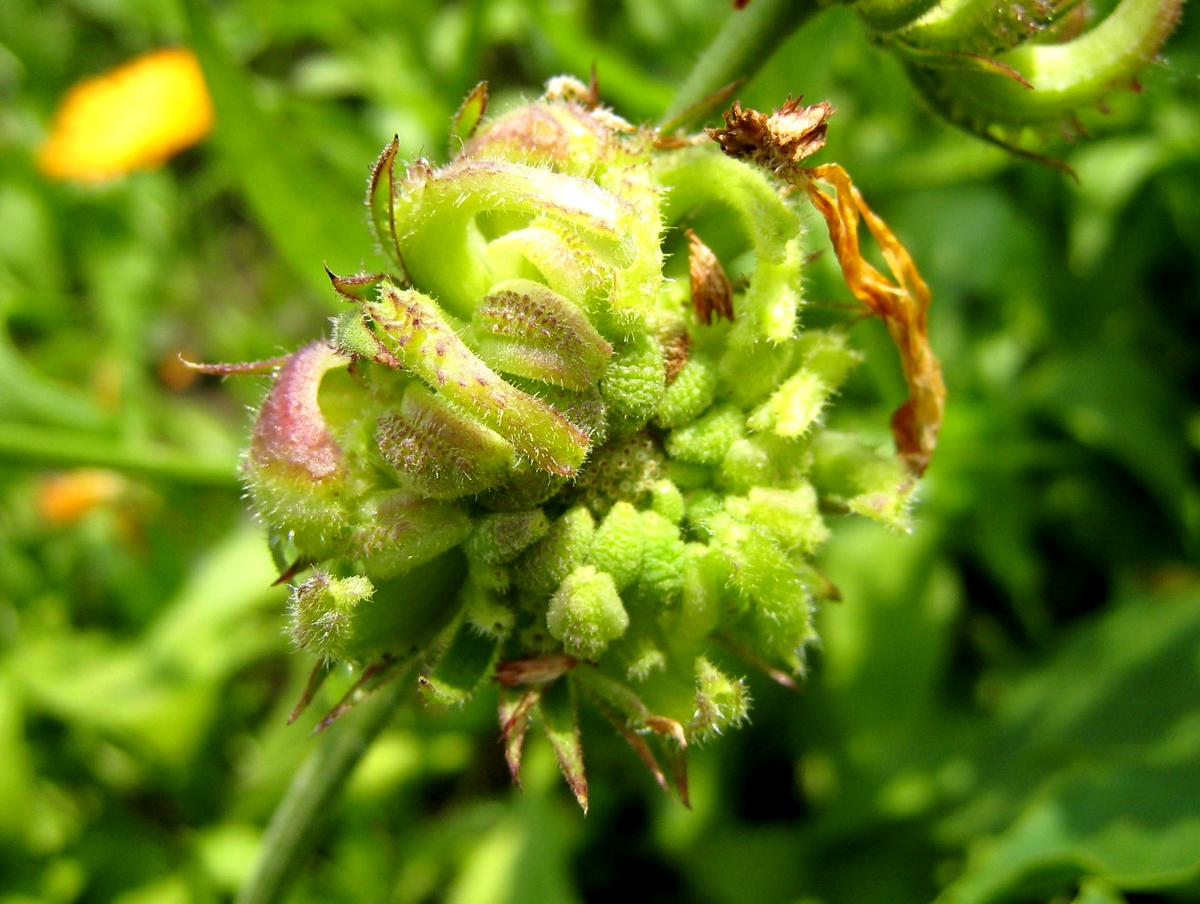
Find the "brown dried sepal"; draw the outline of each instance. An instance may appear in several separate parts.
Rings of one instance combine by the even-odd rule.
[[[361,272],[347,277],[337,276],[325,265],[325,270],[334,289],[342,300],[353,303],[361,303],[374,297],[374,289],[390,278],[387,274]]]
[[[529,722],[529,713],[539,700],[541,695],[541,688],[535,687],[520,693],[503,686],[499,690],[498,714],[501,732],[501,739],[505,749],[505,759],[513,782],[517,787],[521,787],[520,773],[523,745]]]
[[[891,423],[898,456],[912,474],[921,475],[927,467],[936,446],[946,395],[941,369],[928,341],[927,311],[931,300],[930,292],[908,252],[883,221],[869,207],[843,168],[834,163],[805,170],[806,188],[811,201],[824,218],[846,282],[854,296],[883,320],[900,354],[909,397],[894,414]],[[895,280],[889,279],[863,258],[857,236],[860,215],[874,237]],[[836,189],[836,198],[820,187],[818,181],[827,183]]]
[[[556,652],[524,657],[499,663],[495,670],[495,680],[502,685],[513,687],[549,683],[564,675],[579,664],[579,660],[564,653]]]
[[[770,171],[791,182],[799,176],[799,163],[823,147],[826,139],[827,121],[836,109],[827,102],[802,107],[802,97],[786,102],[781,109],[768,115],[749,108],[744,110],[736,100],[730,110],[724,114],[725,128],[706,130],[709,136],[718,142],[727,155],[736,159],[745,159]]]
[[[681,326],[664,331],[659,335],[660,342],[663,348],[666,386],[672,384],[690,358],[691,339],[686,327]]]
[[[715,315],[731,321],[735,318],[732,303],[732,286],[716,255],[699,237],[693,230],[689,229],[685,233],[689,246],[689,264],[692,302],[696,318],[705,325],[711,325]]]
[[[670,787],[665,774],[657,760],[652,749],[643,737],[632,729],[627,722],[601,701],[597,699],[596,702],[601,712],[628,743],[650,773],[654,780],[665,794],[670,795]]]

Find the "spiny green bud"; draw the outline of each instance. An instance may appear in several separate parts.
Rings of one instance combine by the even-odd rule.
[[[443,402],[422,386],[413,384],[405,390],[400,409],[381,416],[377,423],[375,439],[381,455],[396,471],[401,481],[430,498],[449,499],[478,493],[504,482],[510,476],[515,454],[513,446],[494,431]]]
[[[619,501],[609,510],[595,533],[589,555],[589,562],[600,570],[607,573],[618,591],[623,590],[633,582],[641,567],[643,544],[640,517],[637,509],[629,502]]]
[[[672,524],[677,525],[682,521],[686,510],[686,502],[678,486],[670,480],[663,479],[654,482],[651,488],[651,509]]]
[[[818,496],[812,485],[806,482],[793,489],[780,489],[757,486],[751,488],[747,497],[726,497],[725,508],[732,516],[761,528],[771,535],[785,550],[810,554],[818,549],[829,537],[830,533],[820,513]]]
[[[536,594],[550,593],[555,590],[568,573],[584,562],[590,549],[595,530],[595,520],[586,508],[578,506],[569,510],[557,519],[546,536],[521,556],[513,565],[514,576],[523,587]]]
[[[729,574],[729,582],[737,590],[736,606],[743,614],[734,627],[734,632],[745,639],[751,649],[767,651],[771,660],[785,662],[794,671],[801,672],[805,669],[806,649],[816,638],[812,623],[812,593],[784,552],[766,531],[723,512],[711,518],[709,527]]]
[[[720,735],[726,728],[738,726],[748,718],[750,706],[749,695],[743,679],[731,679],[723,673],[705,657],[701,656],[695,661],[696,683],[696,712],[688,731],[691,735],[701,741]]]
[[[551,635],[563,643],[564,650],[570,655],[583,660],[596,660],[611,641],[621,636],[629,625],[629,617],[623,605],[611,575],[588,565],[576,569],[566,577],[551,599],[547,616],[547,622]]]
[[[642,541],[641,562],[634,590],[634,597],[656,608],[664,608],[675,603],[682,588],[685,559],[685,544],[676,525],[653,510],[640,513],[641,522],[639,529]]]
[[[589,322],[585,313],[567,299],[544,285],[526,279],[513,279],[498,283],[475,310],[473,323],[480,333],[480,353],[500,371],[579,391],[585,391],[596,382],[612,352],[612,347]]]
[[[323,342],[313,342],[290,357],[281,368],[260,411],[244,464],[244,473],[259,514],[278,532],[286,534],[303,557],[318,560],[334,553],[345,532],[345,513],[352,487],[345,457],[317,401],[322,378],[332,369],[348,366],[350,360]]]
[[[844,336],[813,331],[796,344],[801,360],[801,368],[785,381],[766,401],[756,408],[746,422],[755,432],[771,431],[782,437],[791,438],[803,436],[818,421],[831,398],[851,368],[861,360],[861,355],[847,345]]]
[[[717,374],[715,365],[699,354],[691,355],[671,383],[667,385],[659,402],[655,417],[655,423],[664,428],[672,428],[690,423],[713,403],[717,388]]]
[[[715,408],[697,420],[672,432],[667,439],[667,452],[672,457],[685,462],[700,464],[719,465],[736,441],[744,437],[746,420],[745,413],[734,405],[724,405]]]
[[[531,545],[544,537],[550,527],[550,523],[541,508],[528,511],[495,514],[481,517],[476,523],[473,533],[464,546],[469,558],[491,565],[509,562]]]
[[[662,347],[656,338],[646,331],[634,335],[619,344],[600,382],[600,391],[611,412],[615,433],[624,433],[634,426],[641,426],[653,416],[659,405],[665,390],[665,367]]]
[[[405,278],[366,273],[330,279],[349,310],[334,323],[331,341],[310,344],[286,359],[261,409],[244,467],[250,492],[277,545],[293,550],[288,576],[319,567],[293,594],[292,617],[296,642],[319,658],[363,668],[359,696],[407,664],[420,664],[422,692],[436,703],[461,703],[490,678],[498,681],[506,757],[515,777],[528,720],[538,713],[574,792],[587,802],[577,700],[594,700],[660,781],[686,795],[685,747],[744,722],[749,704],[744,679],[722,673],[709,657],[715,642],[774,674],[804,671],[814,605],[830,591],[809,562],[829,534],[824,513],[850,510],[901,525],[915,483],[910,462],[924,467],[936,436],[939,396],[926,393],[911,402],[896,434],[905,465],[824,427],[825,413],[858,356],[842,329],[806,330],[803,323],[804,204],[827,211],[825,194],[796,191],[808,172],[753,146],[755,117],[724,135],[721,146],[748,149],[736,160],[716,146],[674,142],[630,125],[588,100],[588,87],[560,78],[546,97],[489,120],[484,87],[474,91],[453,125],[463,150],[445,166],[399,162],[397,144],[386,147],[371,176],[370,215],[381,244]],[[888,322],[918,352],[928,352],[916,315],[907,308]],[[791,106],[781,120],[822,125],[832,109]],[[901,305],[911,297],[875,281],[859,294]],[[927,386],[940,387],[934,358],[919,360]],[[819,137],[793,130],[784,144],[812,148]],[[727,212],[720,229],[696,212]],[[843,227],[838,255],[851,261]]]
[[[371,599],[375,591],[373,584],[365,576],[357,575],[342,579],[332,577],[325,572],[317,571],[302,584],[294,589],[289,604],[292,636],[299,648],[309,651],[328,662],[346,659],[348,645],[354,633],[354,611],[360,602]]]

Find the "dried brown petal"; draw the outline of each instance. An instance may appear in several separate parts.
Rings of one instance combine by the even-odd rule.
[[[532,688],[523,692],[515,691],[502,686],[499,690],[498,713],[501,731],[501,738],[505,748],[505,756],[512,780],[517,787],[521,787],[520,770],[523,744],[528,726],[528,714],[541,697],[541,688]]]
[[[547,683],[555,680],[578,665],[578,660],[563,653],[550,653],[546,654],[531,656],[500,663],[496,666],[495,680],[501,684],[511,687]]]
[[[698,320],[706,325],[712,324],[714,314],[731,321],[735,318],[732,303],[732,286],[716,255],[699,237],[693,230],[689,229],[685,232],[689,245],[689,266],[693,309]]]
[[[801,106],[802,97],[786,102],[782,108],[769,116],[752,109],[743,109],[739,102],[734,102],[732,109],[724,114],[725,128],[705,130],[731,158],[748,160],[790,181],[798,176],[797,168],[800,162],[825,146],[827,121],[836,110],[828,101],[809,106]]]
[[[659,338],[663,348],[665,372],[665,382],[668,386],[674,381],[689,359],[691,342],[690,336],[687,330],[681,326],[677,329],[673,329],[660,334]]]
[[[857,298],[883,320],[901,356],[901,364],[910,396],[892,416],[892,429],[899,457],[912,474],[923,474],[935,449],[942,419],[946,392],[939,364],[929,344],[927,330],[927,310],[932,298],[909,253],[880,218],[869,208],[843,168],[833,163],[806,170],[808,195],[825,220],[848,287]],[[858,224],[860,215],[873,235],[896,281],[890,280],[863,258],[858,239]],[[835,187],[836,199],[816,184],[820,180]]]

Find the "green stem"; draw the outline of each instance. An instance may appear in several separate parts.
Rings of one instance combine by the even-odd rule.
[[[225,458],[205,457],[155,445],[123,445],[114,440],[73,430],[9,423],[0,425],[0,461],[18,461],[42,466],[53,465],[104,467],[139,473],[182,483],[222,486],[236,488],[238,484],[236,462]]]
[[[261,852],[254,872],[238,894],[235,904],[276,904],[300,871],[300,862],[310,849],[328,813],[371,743],[388,723],[410,688],[407,669],[318,737],[313,750],[294,776],[266,831]]]
[[[675,121],[727,85],[739,79],[749,79],[764,65],[783,42],[818,10],[815,0],[753,0],[743,11],[732,11],[713,42],[703,51],[663,116],[663,122]]]

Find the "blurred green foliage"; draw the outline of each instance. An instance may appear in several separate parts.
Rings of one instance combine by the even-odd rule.
[[[913,252],[935,293],[931,332],[951,389],[945,429],[911,536],[891,536],[875,525],[842,524],[821,562],[845,599],[821,612],[824,649],[801,695],[755,679],[753,724],[693,755],[692,811],[667,800],[594,712],[584,726],[594,791],[586,820],[574,809],[545,745],[530,750],[523,794],[508,786],[489,692],[458,710],[408,706],[362,762],[290,897],[294,901],[489,902],[680,901],[780,904],[1190,901],[1200,896],[1200,28],[1187,17],[1138,95],[1119,93],[1087,120],[1093,139],[1056,148],[1080,174],[1077,183],[961,134],[926,111],[895,60],[869,44],[849,10],[826,9],[792,37],[740,96],[761,109],[800,93],[838,107],[821,160],[840,161]],[[267,816],[306,751],[313,718],[283,724],[306,676],[280,630],[283,600],[261,532],[246,519],[234,471],[262,380],[180,379],[174,356],[229,361],[271,357],[321,332],[335,301],[320,267],[380,269],[360,205],[368,164],[396,132],[406,152],[442,157],[454,108],[482,77],[501,107],[555,73],[597,70],[603,98],[631,119],[654,120],[730,10],[722,0],[405,0],[258,0],[181,8],[163,0],[6,0],[0,7],[0,549],[0,902],[163,904],[228,900],[250,870]],[[164,167],[94,188],[47,183],[32,164],[56,101],[73,82],[159,45],[187,42],[201,54],[219,110],[218,133]],[[905,390],[881,325],[864,321],[854,333],[869,359],[846,390],[858,427],[881,429]],[[117,468],[120,489],[68,524],[46,519],[47,475],[83,465]],[[831,252],[811,265],[809,318],[848,299]]]

